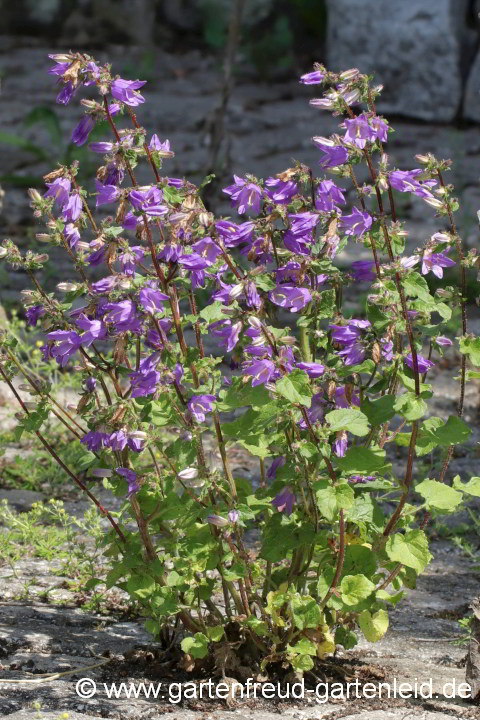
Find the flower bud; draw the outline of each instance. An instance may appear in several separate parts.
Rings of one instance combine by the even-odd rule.
[[[345,386],[345,397],[348,403],[351,404],[353,396],[354,387],[353,383],[346,383]]]
[[[105,468],[95,468],[90,471],[90,475],[94,477],[108,477],[112,476],[113,472],[112,470]]]
[[[32,188],[28,189],[28,194],[30,198],[33,202],[39,202],[43,199],[39,193],[36,189]]]
[[[235,299],[241,295],[243,293],[244,289],[243,283],[240,283],[232,287],[229,293],[229,299]]]
[[[252,339],[252,340],[251,344],[256,347],[264,346],[265,344],[265,339],[263,335],[260,336]]]
[[[378,181],[378,185],[381,190],[388,190],[388,182],[386,177],[382,175],[383,176],[380,176]]]
[[[262,328],[262,324],[260,320],[257,317],[253,316],[249,316],[248,319],[248,324],[252,327],[256,329],[260,329]]]
[[[40,255],[35,255],[33,258],[34,261],[37,262],[41,263],[46,262],[49,260],[49,255],[47,254],[38,254]]]
[[[90,399],[89,395],[87,394],[81,397],[75,409],[76,414],[81,414],[84,409],[87,405]]]
[[[2,259],[6,256],[8,252],[6,248],[2,247],[0,247],[0,259]]]
[[[353,79],[357,77],[360,73],[358,69],[356,68],[352,68],[350,69],[345,71],[341,73],[339,77],[343,81],[348,81]]]
[[[59,291],[64,292],[68,292],[77,290],[79,286],[77,284],[69,282],[59,282],[56,287]]]
[[[229,521],[233,524],[237,523],[240,515],[238,511],[234,509],[229,511],[228,516]]]
[[[130,289],[131,285],[132,284],[130,280],[126,278],[122,279],[118,282],[118,287],[124,290],[126,290]]]
[[[336,385],[335,381],[331,380],[330,380],[328,384],[327,394],[330,401],[334,402],[336,395]]]
[[[430,159],[428,155],[417,154],[416,156],[415,154],[415,159],[422,164],[428,164]]]
[[[330,138],[325,137],[321,136],[314,136],[312,139],[314,143],[322,145],[326,145],[332,147],[335,145],[335,142]]]
[[[49,57],[58,63],[70,62],[73,58],[74,57],[70,54],[61,53],[57,54],[53,54],[49,55]]]
[[[36,395],[37,391],[30,385],[23,383],[18,386],[18,390],[19,389],[32,395]]]
[[[438,242],[436,243],[446,242],[448,243],[452,241],[452,240],[451,236],[445,233],[439,232],[434,234],[433,234],[431,240]]]
[[[133,438],[142,439],[146,439],[147,435],[147,433],[146,432],[137,430],[138,431],[133,431],[129,433],[129,436]]]
[[[372,357],[373,361],[377,364],[380,362],[381,358],[381,350],[380,346],[378,342],[375,342],[372,347]]]
[[[281,344],[282,344],[290,346],[294,346],[297,342],[296,338],[292,336],[284,336],[277,341]]]
[[[15,418],[20,421],[23,421],[25,418],[25,414],[20,412],[16,412],[18,413],[15,413]]]
[[[77,248],[80,250],[87,251],[91,248],[90,247],[89,243],[83,241],[79,241],[77,244]]]
[[[261,265],[259,266],[258,266],[251,271],[249,273],[250,277],[254,277],[258,275],[263,273],[265,269],[265,266]]]
[[[314,99],[310,100],[309,104],[315,107],[318,107],[322,109],[331,109],[333,106],[333,100],[329,98],[321,98],[319,99]]]
[[[343,98],[347,104],[348,105],[350,105],[354,103],[360,96],[360,92],[357,88],[353,90],[348,92],[343,95]]]
[[[96,101],[87,99],[80,99],[80,104],[90,110],[98,109],[97,108],[98,105]]]
[[[30,289],[23,289],[20,294],[24,297],[26,298],[30,298],[34,296],[34,291]]]
[[[44,242],[49,243],[47,242],[52,242],[52,236],[48,234],[44,233],[37,233],[36,235],[36,239],[40,242]]]
[[[212,213],[204,212],[203,212],[198,215],[198,220],[200,225],[204,227],[208,227],[213,221],[213,217]]]
[[[228,525],[229,521],[226,519],[220,516],[216,515],[209,515],[207,518],[207,522],[217,527],[224,527]]]
[[[198,471],[196,468],[190,467],[178,473],[178,475],[181,479],[186,480],[191,480],[195,479],[198,475]]]
[[[444,336],[438,336],[435,341],[438,345],[448,347],[453,345],[452,340]]]
[[[123,222],[125,215],[125,214],[127,207],[127,199],[124,197],[122,197],[118,206],[115,218],[116,223],[117,222]]]
[[[424,198],[424,201],[431,206],[436,209],[438,209],[443,208],[443,204],[444,205],[442,201],[432,197],[432,198],[426,197],[428,198]]]
[[[63,168],[58,169],[50,172],[43,176],[44,181],[47,182],[52,182],[57,179],[64,176],[65,172]]]
[[[26,402],[24,402],[24,406],[28,409],[26,410],[34,411],[37,409],[38,405],[37,403],[28,401]]]

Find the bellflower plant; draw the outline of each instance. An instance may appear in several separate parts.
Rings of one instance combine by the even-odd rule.
[[[354,648],[358,631],[375,643],[388,629],[388,612],[431,560],[425,528],[432,514],[454,510],[466,495],[480,495],[479,478],[445,484],[454,446],[471,434],[462,418],[465,383],[479,372],[467,370],[467,361],[480,365],[480,339],[467,332],[466,273],[479,263],[475,251],[465,252],[454,220],[458,203],[444,177],[450,162],[420,155],[412,169],[391,168],[385,149],[390,127],[376,112],[375,100],[381,90],[355,68],[339,74],[317,65],[299,81],[325,93],[311,103],[313,112],[327,110],[340,117],[339,132],[329,138],[315,137],[320,175],[300,162],[268,179],[235,176],[224,192],[231,198],[233,217],[216,217],[204,207],[201,190],[187,180],[165,176],[163,162],[173,155],[169,142],[141,127],[135,113],[145,101],[143,81],[122,79],[84,53],[54,54],[51,72],[62,86],[56,101],[63,105],[79,97],[83,86],[97,86],[99,101],[88,100],[73,133],[74,143],[85,144],[95,123],[106,120],[110,134],[90,149],[105,158],[89,188],[78,185],[78,165],[60,166],[46,176],[46,192],[29,191],[35,218],[46,226],[40,238],[66,251],[76,279],[58,284],[61,297],[45,292],[36,278],[49,256],[21,250],[5,239],[0,256],[32,279],[33,288],[26,296],[27,322],[44,333],[43,357],[55,359],[63,372],[78,372],[83,383],[74,415],[57,404],[54,411],[86,450],[82,468],[69,468],[41,431],[54,407],[49,383],[30,372],[15,354],[15,339],[3,333],[0,340],[0,376],[17,398],[22,410],[16,433],[33,432],[109,522],[105,535],[111,569],[105,583],[121,587],[142,609],[149,632],[171,643],[179,624],[183,627],[182,649],[192,658],[231,657],[230,645],[264,668],[278,662],[302,673],[340,646]],[[458,412],[447,419],[427,416],[432,373],[444,351],[454,341],[461,354]],[[438,217],[439,230],[411,255],[404,255],[407,232],[394,204],[397,193],[408,193]],[[261,483],[257,489],[232,474],[230,448],[240,444],[258,464]],[[371,283],[364,309],[352,318],[343,310],[343,296],[358,283]],[[414,458],[435,450],[443,454],[441,470],[423,478]],[[101,505],[94,492],[97,481],[126,503],[120,514]],[[406,447],[405,473],[397,478],[386,450],[391,442]],[[340,269],[337,258],[351,244],[361,245],[370,257]],[[444,272],[459,272],[459,283],[431,293],[427,280],[431,271],[440,279]],[[18,374],[31,385],[37,405],[25,404],[12,382]],[[213,337],[233,372],[226,379],[221,357],[206,354],[204,338]],[[209,433],[216,441],[222,468],[208,464],[204,444]],[[150,166],[151,184],[139,187],[135,169],[140,162]],[[455,310],[462,318],[457,339],[448,338],[447,324]],[[363,163],[370,178],[361,188],[356,177],[357,166]],[[261,531],[260,548],[252,547],[251,530]],[[102,270],[104,276],[92,282],[90,265]],[[356,200],[347,205],[352,185]]]

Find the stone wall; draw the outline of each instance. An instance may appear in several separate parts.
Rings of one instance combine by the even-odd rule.
[[[294,39],[292,50],[296,55],[299,70],[313,60],[324,61],[332,69],[358,68],[363,72],[374,73],[385,88],[378,111],[434,122],[450,122],[461,119],[480,123],[480,0],[246,0],[244,16],[244,42],[248,45],[269,37],[275,43],[275,22],[280,14],[286,13]],[[54,49],[69,47],[75,49],[103,46],[107,43],[174,49],[189,49],[194,41],[203,40],[206,22],[227,18],[234,0],[14,0],[0,0],[1,32],[8,34],[29,34],[46,40]],[[324,16],[326,4],[328,17],[326,52],[321,33],[309,34],[317,19]]]
[[[338,70],[356,67],[363,72],[374,73],[379,82],[385,87],[379,107],[380,112],[403,115],[429,121],[446,122],[461,118],[480,122],[480,56],[478,52],[480,41],[479,0],[472,0],[328,0],[327,64],[330,69]]]

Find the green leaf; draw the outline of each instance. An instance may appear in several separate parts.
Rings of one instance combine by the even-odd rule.
[[[428,541],[425,533],[421,530],[411,530],[404,535],[399,533],[389,537],[386,544],[385,550],[390,560],[401,563],[416,570],[418,573],[422,573],[430,561],[432,557],[428,549]]]
[[[365,359],[362,363],[355,365],[350,366],[340,365],[337,369],[337,376],[340,378],[344,378],[349,376],[353,373],[367,373],[369,376],[375,368],[375,363],[370,359]]]
[[[289,655],[307,655],[316,656],[316,644],[307,638],[303,637],[292,647],[289,643],[287,646],[287,651]]]
[[[431,295],[426,281],[424,277],[415,271],[413,271],[404,278],[404,288],[407,295],[418,297],[425,304],[427,309],[436,309],[436,304],[434,299]]]
[[[460,476],[457,475],[453,481],[453,487],[463,492],[476,497],[480,497],[480,477],[472,477],[467,483],[463,484],[460,479]]]
[[[95,588],[96,586],[100,584],[104,584],[105,580],[98,578],[90,578],[85,584],[82,589],[89,590]]]
[[[266,622],[260,620],[253,615],[251,615],[246,622],[249,627],[253,630],[253,632],[261,637],[268,635],[268,626]]]
[[[261,557],[272,562],[277,562],[285,559],[288,552],[301,546],[311,544],[315,536],[315,530],[313,525],[305,523],[300,526],[296,525],[291,519],[286,518],[280,513],[276,513],[271,517],[266,525],[263,538],[263,544],[261,550]]]
[[[295,625],[300,631],[308,628],[315,629],[324,622],[323,612],[318,604],[316,599],[308,595],[304,596],[297,594],[291,599],[291,607],[293,620]]]
[[[378,331],[381,332],[390,324],[391,320],[389,316],[381,311],[378,305],[371,303],[367,303],[366,309],[367,311],[367,318],[371,323],[374,328]]]
[[[387,591],[380,589],[375,594],[376,599],[388,602],[395,606],[406,594],[402,591],[398,592],[392,595],[390,595]]]
[[[393,418],[396,412],[394,407],[395,401],[395,395],[386,395],[373,401],[368,398],[363,402],[361,409],[368,419],[368,420],[372,427],[380,425],[388,421]]]
[[[464,420],[456,416],[450,416],[446,422],[438,418],[430,418],[423,423],[422,428],[426,430],[435,440],[437,444],[444,446],[466,442],[471,434],[471,430]],[[432,420],[440,421],[440,423],[432,423]]]
[[[385,451],[381,450],[374,450],[360,446],[353,446],[347,452],[345,456],[336,458],[337,465],[343,470],[347,472],[369,473],[374,472],[384,472],[392,465],[385,462]]]
[[[217,402],[216,407],[220,412],[234,410],[242,407],[251,406],[254,411],[269,403],[274,404],[268,392],[263,385],[252,387],[250,382],[244,383],[242,378],[232,378],[232,385],[227,391],[223,391],[221,395],[221,401]]]
[[[428,506],[442,510],[449,510],[453,511],[463,500],[462,494],[444,483],[433,480],[425,480],[416,486],[415,489],[426,501]]]
[[[261,275],[255,277],[255,283],[257,287],[266,292],[275,289],[277,283],[269,276]]]
[[[314,313],[316,318],[330,318],[334,315],[335,305],[335,290],[326,290],[321,292],[319,298],[315,303],[314,308]]]
[[[239,561],[235,563],[229,568],[224,568],[223,573],[224,579],[230,582],[233,581],[237,581],[237,580],[245,577],[246,571],[244,563]]]
[[[366,576],[362,574],[345,576],[342,580],[340,587],[342,601],[348,605],[355,605],[364,600],[371,595],[375,588],[374,583],[369,580]]]
[[[408,367],[404,366],[403,370],[398,369],[397,375],[401,380],[403,385],[410,390],[415,390],[415,380],[413,375],[413,371]],[[425,391],[431,391],[431,385],[427,383],[420,383],[420,393],[423,393]]]
[[[80,459],[76,460],[75,469],[78,471],[85,471],[95,463],[97,459],[94,453],[90,451],[86,451],[81,457]]]
[[[366,492],[356,497],[351,508],[348,509],[346,513],[346,518],[352,522],[359,523],[371,523],[376,527],[382,527],[384,518],[382,511],[378,505],[372,498],[370,493]]]
[[[147,575],[132,575],[127,582],[127,590],[132,597],[142,599],[152,595],[155,589],[155,579]]]
[[[480,366],[480,337],[473,337],[469,335],[459,338],[460,346],[460,353],[468,355],[473,365]]]
[[[417,397],[413,392],[408,392],[399,396],[395,402],[394,405],[395,410],[407,420],[412,421],[417,420],[424,416],[428,409],[427,403],[420,397]]]
[[[105,582],[107,589],[109,589],[115,585],[119,579],[123,577],[127,573],[125,566],[121,562],[108,572]]]
[[[223,303],[219,301],[215,301],[215,302],[209,305],[204,308],[199,312],[199,316],[210,324],[217,321],[226,319],[226,315],[221,311],[224,307]]]
[[[174,187],[168,185],[163,188],[163,192],[165,200],[170,204],[177,204],[182,203],[184,198],[182,194]]]
[[[377,565],[374,552],[370,548],[363,545],[352,544],[348,544],[345,549],[345,557],[343,571],[348,576],[361,574],[367,576],[371,576],[375,573]]]
[[[436,305],[436,311],[442,316],[443,320],[447,321],[451,319],[452,315],[452,310],[450,306],[449,306],[445,303],[441,302],[437,302]]]
[[[301,456],[310,459],[316,457],[319,453],[317,447],[311,442],[304,440],[299,443],[298,450]]]
[[[272,455],[272,453],[268,447],[269,439],[262,435],[260,436],[250,436],[244,440],[245,439],[239,439],[236,441],[252,455],[263,459]]]
[[[105,228],[104,233],[107,237],[117,237],[123,233],[125,229],[121,226],[110,226],[107,228]]]
[[[358,623],[367,641],[372,642],[377,642],[383,637],[387,630],[389,624],[387,611],[380,609],[372,615],[367,609],[361,613],[358,618]]]
[[[352,409],[340,409],[329,412],[325,417],[330,427],[330,432],[336,432],[340,430],[346,430],[357,436],[363,436],[369,433],[368,419],[361,411]]]
[[[323,516],[329,521],[333,521],[337,513],[341,509],[347,509],[352,506],[354,499],[354,492],[352,487],[348,483],[344,483],[334,486],[330,484],[327,479],[318,481],[314,485],[314,489],[316,493],[316,497],[318,508]]]
[[[292,668],[297,672],[302,672],[311,670],[314,666],[314,661],[310,655],[297,655],[290,660]]]
[[[184,652],[190,654],[194,658],[204,658],[208,652],[208,646],[209,640],[207,636],[200,632],[198,632],[192,637],[190,636],[183,639],[181,643],[181,647]]]
[[[208,637],[211,641],[215,642],[219,642],[223,638],[224,634],[224,627],[221,625],[218,626],[208,627],[207,632]]]
[[[283,376],[276,384],[276,393],[293,403],[298,404],[310,409],[311,403],[312,392],[308,376],[303,370],[295,369],[288,375]]]
[[[357,638],[355,633],[342,626],[341,626],[336,629],[335,634],[335,643],[343,646],[347,650],[353,649],[357,643]]]

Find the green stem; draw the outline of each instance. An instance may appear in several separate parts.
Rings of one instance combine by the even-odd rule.
[[[308,329],[304,327],[300,327],[300,347],[302,358],[304,362],[312,362],[312,355],[310,347]]]

